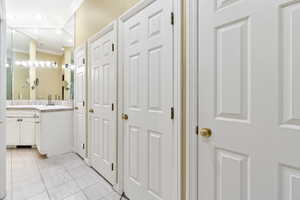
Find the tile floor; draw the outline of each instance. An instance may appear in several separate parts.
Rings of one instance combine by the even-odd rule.
[[[7,187],[8,193],[5,200],[119,200],[120,196],[115,192],[113,191],[111,186],[92,169],[85,164],[76,154],[71,153],[49,158],[45,158],[39,155],[37,151],[32,149],[13,149],[7,151]]]

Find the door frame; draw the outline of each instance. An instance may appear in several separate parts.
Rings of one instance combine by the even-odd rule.
[[[92,141],[91,140],[92,136],[91,129],[91,116],[88,110],[92,104],[92,80],[91,55],[92,57],[91,50],[91,44],[102,37],[109,32],[113,30],[115,30],[113,38],[113,42],[115,47],[114,51],[115,55],[114,58],[114,62],[116,66],[116,74],[115,79],[116,93],[115,106],[117,115],[116,116],[116,148],[116,152],[114,163],[117,167],[118,151],[118,146],[117,148],[118,139],[118,106],[119,105],[118,98],[118,69],[119,71],[118,62],[118,48],[117,50],[118,42],[118,25],[117,20],[115,20],[103,28],[98,32],[89,38],[87,42],[88,59],[87,66],[88,70],[87,71],[89,79],[88,77],[87,79],[88,83],[87,85],[88,89],[88,93],[87,116],[87,123],[88,127],[87,136],[87,151],[88,163],[91,167],[92,165],[91,156],[92,148],[91,150],[92,145]],[[117,182],[118,178],[118,168],[116,168],[116,182]],[[112,184],[116,184],[116,183],[112,183]]]
[[[198,32],[199,34],[199,20],[198,16],[199,6],[198,0],[187,0],[186,12],[187,14],[187,42],[186,46],[187,52],[187,81],[186,80],[187,86],[187,94],[186,98],[187,106],[187,120],[186,118],[187,130],[188,154],[189,160],[188,164],[187,183],[189,187],[187,187],[187,195],[189,196],[189,200],[198,200],[198,137],[196,131],[198,127],[198,123],[199,99],[199,89],[198,85],[199,75],[199,61],[198,57],[199,39]]]
[[[6,105],[6,66],[5,68],[6,60],[6,7],[5,2],[4,0],[0,0],[0,84],[2,89],[0,91],[0,132],[1,130],[0,139],[0,177],[4,176],[5,177],[0,180],[0,199],[4,198],[6,195],[6,141],[6,121],[5,117]]]
[[[85,120],[84,118],[85,132],[85,156],[82,158],[88,163],[87,157],[88,153],[87,155],[89,145],[87,141],[88,141],[88,119],[87,121],[88,117],[87,111],[88,107],[87,103],[88,101],[88,67],[87,62],[88,64],[87,51],[87,45],[85,41],[84,43],[76,48],[74,52],[74,58],[75,58],[79,51],[84,51],[85,63],[85,99],[84,114]],[[76,62],[77,62],[75,59],[74,83],[75,83],[74,88],[74,107],[76,104],[76,80],[76,70],[77,66]],[[74,110],[73,123],[73,134],[74,146],[75,144],[75,136],[74,124],[75,116],[75,112]],[[77,152],[75,145],[74,147],[73,145],[73,150],[76,154]]]
[[[174,158],[177,164],[176,169],[174,174],[177,178],[174,184],[174,191],[176,197],[177,198],[173,200],[180,200],[182,187],[181,180],[182,180],[181,173],[182,162],[181,156],[182,128],[182,83],[182,36],[182,0],[172,0],[173,4],[174,24],[174,39],[173,59],[174,69],[174,102],[175,116],[174,120],[175,128],[174,126],[175,142],[174,151],[176,155]],[[123,134],[124,126],[124,122],[122,119],[122,114],[124,110],[124,93],[123,84],[124,80],[123,76],[124,72],[122,62],[123,64],[123,41],[122,37],[123,33],[123,26],[126,21],[131,17],[136,14],[149,5],[158,0],[140,0],[137,4],[122,15],[119,19],[118,50],[119,54],[118,65],[118,72],[119,70],[118,79],[118,98],[119,102],[118,107],[118,161],[117,170],[118,168],[117,184],[113,187],[120,193],[124,192],[124,169],[125,171],[124,162],[124,132]],[[170,16],[170,23],[171,21],[171,14]]]

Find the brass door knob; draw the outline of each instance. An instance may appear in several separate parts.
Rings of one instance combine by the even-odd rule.
[[[200,134],[203,138],[204,137],[208,138],[212,136],[212,132],[211,129],[206,128],[202,128],[201,130],[200,128]]]
[[[89,109],[90,114],[91,113],[94,113],[94,109]]]
[[[75,110],[79,110],[79,106],[78,108],[76,105]]]
[[[128,120],[129,119],[128,115],[123,113],[122,116],[123,121],[124,120]]]

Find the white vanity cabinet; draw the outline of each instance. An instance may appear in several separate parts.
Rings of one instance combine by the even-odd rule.
[[[7,132],[6,130],[7,138],[7,145],[10,146],[34,146],[36,143],[36,124],[38,119],[38,115],[34,112],[26,112],[8,111],[7,114],[7,127],[6,125]]]
[[[39,153],[43,155],[52,156],[67,153],[72,151],[73,139],[73,107],[59,106],[35,106],[7,106],[7,146],[32,146],[37,147]]]

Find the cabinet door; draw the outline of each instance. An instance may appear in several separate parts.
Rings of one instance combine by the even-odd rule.
[[[19,133],[20,131],[20,123],[19,123],[17,118],[7,118],[7,122],[6,120],[7,126],[6,125],[7,132],[6,130],[7,138],[7,145],[19,145],[20,139]]]
[[[35,121],[34,119],[26,118],[19,124],[21,124],[20,135],[20,139],[21,145],[35,145]]]

